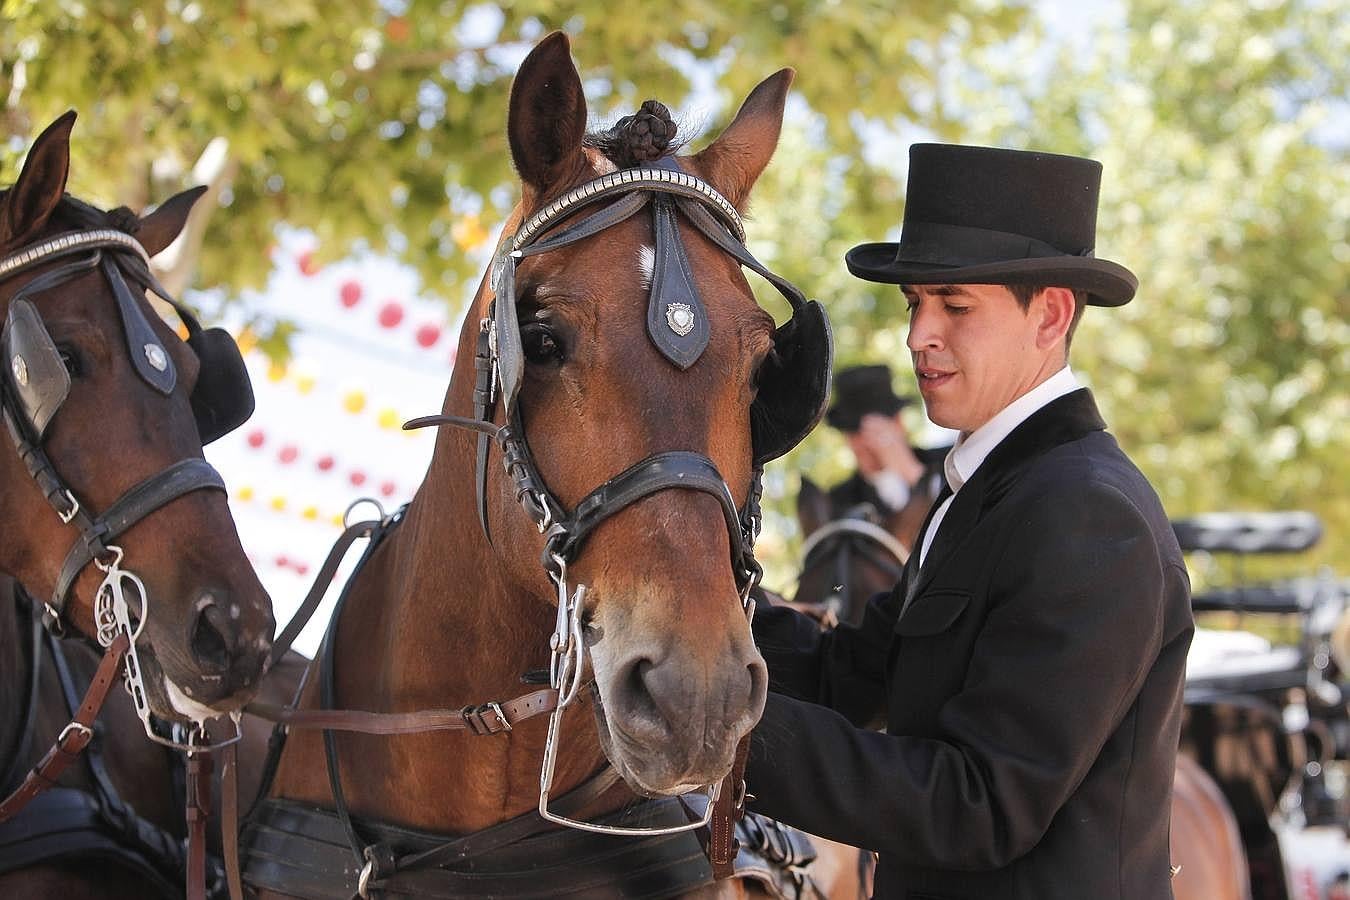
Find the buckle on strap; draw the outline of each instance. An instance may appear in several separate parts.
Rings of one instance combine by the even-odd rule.
[[[460,711],[467,727],[476,735],[487,735],[512,731],[512,726],[499,703],[494,700],[477,706],[466,706]]]
[[[94,733],[91,728],[77,721],[71,721],[61,731],[57,739],[57,744],[61,746],[62,751],[68,754],[77,753],[93,738]],[[66,739],[74,734],[75,741],[81,741],[79,747],[73,750],[66,747]]]

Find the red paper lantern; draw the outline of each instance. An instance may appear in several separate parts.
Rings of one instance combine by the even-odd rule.
[[[415,337],[417,343],[424,348],[429,348],[436,344],[441,335],[441,329],[438,325],[431,323],[427,323],[420,326],[417,330]]]
[[[352,308],[358,304],[362,295],[362,289],[360,283],[354,280],[348,280],[341,285],[340,290],[340,302],[344,308]]]
[[[381,326],[385,328],[393,328],[399,324],[403,319],[404,313],[402,306],[395,301],[388,301],[380,310],[378,316],[378,321]]]

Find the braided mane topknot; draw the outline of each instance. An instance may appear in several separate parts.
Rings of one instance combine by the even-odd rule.
[[[115,229],[134,235],[140,228],[140,219],[129,207],[122,206],[109,211],[106,215],[108,224]]]
[[[621,169],[636,166],[661,158],[667,151],[675,136],[677,128],[667,107],[657,100],[646,100],[637,113],[621,118],[611,129],[596,136],[595,144]]]

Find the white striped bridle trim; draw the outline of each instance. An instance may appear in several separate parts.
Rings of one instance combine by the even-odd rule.
[[[620,170],[594,179],[564,194],[533,215],[517,232],[512,242],[512,251],[519,250],[531,243],[537,233],[573,208],[584,205],[606,195],[641,190],[657,191],[678,194],[702,201],[714,210],[739,242],[744,243],[745,235],[743,224],[734,206],[707,182],[687,173],[658,168],[635,168]]]
[[[28,247],[0,260],[0,280],[39,263],[48,258],[67,255],[82,249],[114,246],[134,252],[149,266],[150,258],[142,244],[133,236],[115,229],[97,229],[62,234]]]

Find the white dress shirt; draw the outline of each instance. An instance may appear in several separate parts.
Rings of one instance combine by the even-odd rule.
[[[921,566],[950,505],[961,488],[975,473],[991,451],[997,446],[1019,425],[1037,411],[1054,400],[1079,388],[1079,383],[1067,364],[1061,370],[1015,400],[972,433],[960,435],[944,461],[944,472],[953,493],[938,508],[923,536],[919,560]]]

